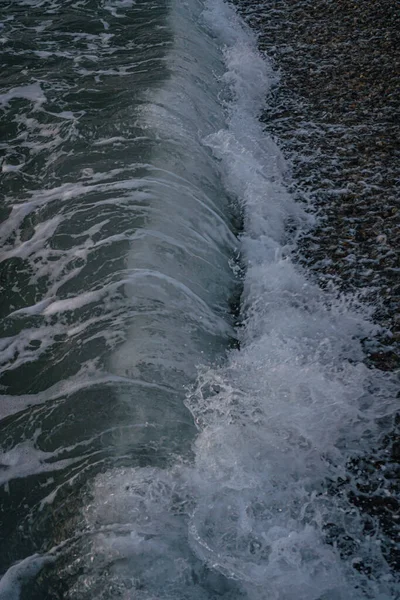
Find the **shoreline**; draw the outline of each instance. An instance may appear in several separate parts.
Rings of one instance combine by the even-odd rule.
[[[291,190],[303,205],[311,204],[317,215],[317,225],[302,236],[295,259],[308,268],[312,277],[323,288],[333,286],[341,292],[359,295],[374,309],[373,318],[383,329],[376,338],[364,341],[365,363],[372,369],[394,372],[400,367],[400,123],[398,116],[400,105],[400,7],[389,0],[274,0],[255,5],[248,0],[236,0],[237,7],[251,27],[259,33],[259,47],[271,60],[281,75],[279,84],[273,89],[262,118],[266,131],[275,138],[291,166]],[[376,519],[388,542],[385,557],[393,571],[400,571],[400,556],[397,514],[400,509],[400,416],[393,423],[391,434],[384,439],[374,455],[348,462],[348,481],[332,485],[331,494],[346,494],[349,502],[359,510],[370,523]],[[367,574],[369,566],[361,563],[357,568]]]

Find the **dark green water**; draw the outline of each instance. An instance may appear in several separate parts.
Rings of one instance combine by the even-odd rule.
[[[172,128],[164,129],[158,121],[174,119],[178,107],[156,94],[174,75],[168,64],[174,45],[168,5],[163,2],[40,2],[1,2],[1,38],[0,147],[2,159],[1,242],[1,429],[1,516],[0,571],[36,552],[45,553],[84,528],[80,514],[93,475],[116,465],[166,466],[175,452],[187,453],[195,431],[189,411],[184,407],[185,386],[195,379],[196,362],[206,362],[226,348],[232,335],[229,302],[235,280],[227,262],[234,253],[235,239],[229,228],[231,213],[210,153],[187,145]],[[203,162],[204,170],[198,175],[184,156],[189,150]],[[38,595],[67,592],[49,591],[54,583],[38,584]]]

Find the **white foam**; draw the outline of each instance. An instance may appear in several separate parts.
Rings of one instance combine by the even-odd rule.
[[[118,12],[118,9],[130,9],[136,4],[136,0],[107,0],[104,4],[104,9],[110,12],[111,15],[116,18],[123,18],[126,16],[124,13]]]
[[[0,452],[0,486],[6,484],[14,479],[22,478],[36,474],[55,471],[62,470],[71,465],[82,460],[82,457],[57,460],[57,455],[63,453],[68,449],[64,448],[59,453],[55,452],[43,452],[35,445],[35,439],[22,442],[14,446],[11,450]]]
[[[363,365],[360,338],[373,335],[376,328],[356,303],[319,290],[290,256],[296,241],[285,226],[308,227],[312,219],[286,190],[287,166],[276,144],[264,132],[258,120],[268,92],[276,77],[267,60],[258,53],[256,38],[231,7],[219,0],[208,1],[203,15],[201,3],[194,1],[172,4],[171,17],[176,42],[169,56],[172,74],[156,97],[152,96],[141,114],[149,137],[156,140],[158,151],[143,193],[133,181],[133,194],[152,199],[154,208],[145,230],[131,240],[131,251],[122,280],[132,304],[155,299],[157,307],[148,319],[143,311],[133,315],[126,342],[112,355],[111,368],[117,375],[109,381],[128,381],[180,392],[182,379],[175,379],[175,370],[187,368],[187,381],[203,358],[199,336],[193,334],[192,315],[203,322],[202,335],[219,330],[225,337],[230,329],[208,309],[214,300],[222,303],[231,284],[225,260],[237,243],[221,217],[214,180],[223,177],[225,187],[241,204],[245,220],[241,246],[245,270],[240,351],[231,351],[224,368],[201,368],[195,386],[186,399],[198,429],[193,461],[187,457],[166,468],[113,469],[96,477],[83,514],[89,539],[78,548],[80,576],[66,597],[110,599],[117,593],[128,600],[241,598],[249,600],[394,600],[396,590],[377,538],[364,537],[361,516],[340,496],[330,495],[327,484],[346,477],[346,460],[372,448],[378,437],[376,418],[392,414],[390,375],[378,374]],[[47,316],[83,306],[104,292],[97,290],[31,307],[33,311]],[[31,198],[36,203],[72,198],[96,189],[96,181],[91,185],[68,185]],[[337,546],[327,543],[325,527],[330,524],[342,529],[356,547],[348,560],[341,557]],[[148,382],[138,376],[143,360],[168,373],[164,380]],[[370,559],[376,568],[371,579],[354,569],[351,561]],[[6,460],[16,460],[24,470],[25,446]],[[43,468],[43,457],[33,453],[31,468]],[[111,182],[108,191],[126,190],[126,182]],[[218,271],[222,288],[210,284],[213,271]],[[167,402],[160,408],[164,421],[170,417]],[[123,6],[109,3],[112,15]],[[181,248],[186,250],[185,260],[177,260]],[[179,408],[174,407],[173,416],[179,420]],[[210,149],[218,161],[210,161]],[[182,160],[182,148],[189,150]]]
[[[24,99],[28,100],[34,103],[35,107],[38,107],[43,104],[46,100],[46,96],[42,90],[40,83],[34,83],[27,85],[13,88],[6,92],[0,94],[0,104],[4,106],[10,103],[10,101],[17,98]]]
[[[243,299],[244,315],[240,351],[231,351],[226,367],[201,370],[196,387],[186,400],[200,431],[194,445],[195,459],[191,467],[178,464],[169,470],[137,469],[113,471],[97,478],[93,501],[86,514],[90,528],[112,525],[112,532],[95,539],[93,546],[99,570],[119,559],[121,563],[108,571],[112,582],[129,580],[126,598],[168,598],[213,597],[217,593],[254,600],[301,600],[394,599],[396,587],[378,541],[364,536],[362,520],[356,509],[327,491],[327,484],[345,478],[347,459],[371,450],[379,435],[376,419],[394,412],[392,376],[368,369],[362,362],[361,337],[372,336],[377,331],[366,310],[355,301],[321,291],[290,258],[296,239],[288,236],[286,226],[307,227],[313,220],[287,191],[285,162],[276,144],[264,132],[258,119],[274,76],[266,59],[258,54],[255,37],[229,6],[221,2],[208,2],[205,17],[218,42],[223,40],[226,72],[220,77],[226,113],[225,125],[203,137],[218,159],[226,187],[244,207],[245,226],[241,241],[245,271]],[[344,531],[356,548],[350,560],[343,559],[337,547],[326,542],[326,527],[332,525]],[[377,570],[370,579],[353,568],[352,562],[361,558],[373,562]],[[216,589],[199,565],[220,579]],[[202,29],[188,33],[193,41]],[[175,19],[186,21],[183,10]]]
[[[60,401],[84,390],[88,390],[92,387],[99,386],[106,386],[110,387],[123,384],[129,385],[132,383],[146,387],[150,384],[107,374],[100,374],[93,363],[85,363],[77,374],[51,386],[45,390],[34,394],[23,394],[18,396],[12,395],[2,394],[1,399],[0,416],[1,420],[8,416],[19,412],[28,408],[46,403],[51,403]]]
[[[35,555],[30,556],[10,567],[0,580],[0,596],[1,600],[19,600],[22,585],[26,583],[38,573],[42,569],[44,565],[53,561],[54,557]]]
[[[255,37],[232,13],[232,9],[214,2],[208,14],[210,26],[221,32],[227,44],[224,52],[227,71],[224,76],[233,98],[229,106],[229,126],[207,137],[206,141],[220,161],[226,187],[238,197],[244,208],[245,220],[242,247],[246,271],[243,296],[244,326],[241,332],[241,350],[233,352],[226,368],[201,374],[197,389],[187,402],[201,430],[196,442],[196,465],[211,491],[202,498],[193,516],[192,541],[197,553],[209,564],[240,581],[251,598],[305,599],[364,597],[363,593],[376,593],[376,597],[389,598],[394,589],[387,582],[389,568],[379,550],[363,536],[362,525],[354,509],[325,492],[326,481],[345,477],[347,460],[373,448],[380,433],[375,419],[395,412],[395,386],[391,376],[372,371],[363,365],[360,339],[374,334],[378,329],[369,321],[368,310],[356,310],[350,301],[321,292],[290,258],[292,240],[285,234],[287,222],[304,228],[310,220],[287,191],[285,183],[285,163],[275,143],[265,135],[258,120],[270,85],[270,66],[257,54]],[[373,555],[378,565],[375,579],[368,581],[341,558],[337,550],[324,540],[324,527],[333,522],[357,539],[358,552],[366,557]],[[249,554],[249,543],[257,547]],[[349,524],[343,514],[351,515]]]

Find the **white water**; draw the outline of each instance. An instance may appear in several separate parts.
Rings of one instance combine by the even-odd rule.
[[[214,171],[200,144],[212,150],[226,189],[240,204],[246,217],[241,241],[242,261],[245,268],[241,351],[231,351],[224,367],[200,369],[196,384],[185,399],[198,428],[193,460],[184,457],[166,470],[154,467],[114,469],[97,477],[83,516],[88,529],[96,533],[81,553],[91,566],[70,591],[69,598],[206,599],[219,596],[257,600],[301,600],[394,599],[398,589],[382,556],[380,536],[365,536],[361,516],[343,497],[330,495],[326,484],[345,478],[348,459],[373,450],[382,433],[375,420],[394,411],[392,378],[368,370],[362,363],[360,339],[375,334],[367,309],[352,301],[321,292],[289,257],[295,248],[295,236],[286,234],[288,224],[306,228],[310,219],[285,189],[285,163],[275,143],[265,135],[258,120],[274,75],[266,59],[258,54],[254,35],[228,5],[216,0],[201,15],[200,4],[175,4],[171,16],[177,42],[170,59],[175,62],[174,77],[148,107],[147,122],[172,142],[194,150],[183,166],[190,178],[179,170],[179,155],[159,153],[156,167],[165,169],[166,204],[173,203],[175,212],[195,210],[203,196],[199,184],[215,190]],[[171,365],[189,375],[202,362],[203,344],[174,325],[175,314],[195,308],[205,321],[204,331],[214,332],[221,323],[206,307],[218,303],[231,279],[218,263],[219,243],[233,251],[235,243],[223,223],[219,231],[207,231],[207,224],[198,222],[208,241],[179,226],[179,219],[167,220],[164,207],[157,212],[146,235],[133,244],[127,267],[140,279],[140,293],[163,300],[167,288],[172,311],[155,327],[165,335],[165,343],[152,343],[152,324],[142,315],[131,323],[127,341],[112,358],[112,369],[119,375],[137,376],[143,361],[168,375]],[[180,239],[213,268],[219,268],[226,283],[207,290],[208,270],[197,272],[198,296],[179,295],[191,273],[184,261],[178,275],[166,257],[159,262],[173,232],[174,245]],[[355,543],[346,560],[325,538],[328,523],[344,531]],[[363,559],[374,565],[374,577],[368,578],[353,567]],[[150,281],[156,264],[171,285],[166,288]],[[180,176],[186,179],[187,194],[177,202],[175,183]],[[163,112],[171,104],[182,117],[173,122]],[[134,353],[141,330],[148,328],[138,358]],[[185,43],[191,69],[182,73]],[[133,280],[127,284],[128,295],[137,299]]]
[[[114,527],[117,522],[129,535],[103,534],[100,564],[123,556],[123,572],[137,589],[126,597],[191,598],[212,597],[216,594],[255,599],[282,600],[301,599],[394,598],[396,587],[381,553],[380,538],[364,536],[362,521],[355,508],[327,492],[327,482],[346,477],[346,460],[372,450],[380,434],[374,420],[394,410],[389,399],[393,391],[390,379],[370,371],[362,363],[361,338],[375,334],[366,309],[351,301],[321,292],[289,258],[295,239],[286,235],[286,225],[307,226],[309,218],[285,190],[285,163],[275,143],[264,134],[258,118],[274,76],[268,63],[257,51],[255,37],[228,5],[211,1],[202,17],[215,36],[215,51],[222,45],[225,70],[219,80],[225,114],[225,125],[202,139],[219,161],[225,186],[243,207],[246,225],[241,239],[243,262],[246,270],[243,299],[244,325],[241,331],[241,351],[231,351],[226,367],[201,370],[196,387],[186,400],[200,431],[194,445],[194,464],[177,465],[169,470],[146,468],[111,472],[96,479],[95,502],[87,508],[88,523]],[[346,561],[335,546],[326,542],[327,525],[343,529],[356,546]],[[362,559],[372,561],[377,571],[369,580],[352,567]],[[196,585],[191,572],[203,568],[203,583]],[[199,30],[191,25],[185,37],[198,41]],[[182,16],[182,30],[176,32],[178,39],[190,24]],[[115,568],[112,577],[121,576]],[[190,100],[196,100],[195,89]]]

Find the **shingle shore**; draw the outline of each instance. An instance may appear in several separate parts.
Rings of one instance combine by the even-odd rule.
[[[400,3],[393,0],[269,0],[257,5],[246,0],[239,4],[250,23],[260,32],[259,45],[270,56],[283,75],[263,116],[267,130],[277,137],[284,152],[292,158],[294,184],[297,192],[311,199],[320,212],[321,224],[304,238],[301,245],[303,259],[311,266],[322,285],[332,280],[344,290],[370,289],[369,300],[377,306],[377,319],[392,332],[384,341],[384,345],[371,354],[371,359],[378,368],[389,370],[400,365],[400,130]]]
[[[282,76],[269,101],[263,117],[266,129],[275,137],[292,165],[293,190],[302,201],[311,201],[318,211],[318,225],[300,241],[300,260],[309,267],[322,287],[333,283],[344,291],[363,292],[376,309],[375,318],[390,332],[366,343],[368,365],[391,372],[400,366],[400,15],[400,3],[396,0],[264,0],[260,2],[237,0],[238,7],[248,21],[259,33],[259,46],[272,60]],[[377,516],[380,527],[389,540],[384,555],[393,569],[400,569],[399,521],[400,507],[400,437],[394,426],[393,433],[377,451],[376,456],[354,461],[354,472],[361,473],[353,484],[331,492],[347,494],[350,501],[373,520]],[[368,573],[369,565],[360,563],[359,570]]]

